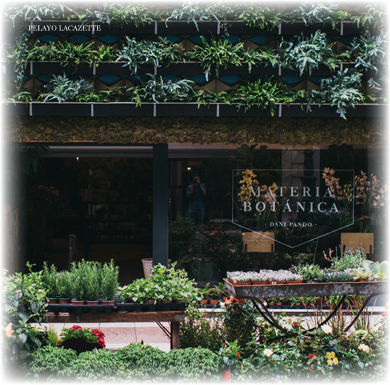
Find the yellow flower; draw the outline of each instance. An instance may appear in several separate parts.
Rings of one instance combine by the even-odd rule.
[[[385,305],[385,308],[388,309],[389,307],[389,305],[388,301]]]
[[[11,323],[7,325],[5,329],[6,334],[8,338],[10,338],[14,332],[12,328],[12,323]]]
[[[334,358],[335,357],[335,353],[333,352],[327,352],[326,354],[326,358],[329,359]]]
[[[339,362],[337,357],[336,356],[333,360],[334,365],[338,365]]]
[[[332,359],[328,359],[327,362],[327,363],[329,366],[333,366],[333,360]]]

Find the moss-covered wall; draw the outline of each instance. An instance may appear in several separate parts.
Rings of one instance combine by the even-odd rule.
[[[47,116],[35,117],[14,116],[7,118],[3,131],[5,140],[11,142],[52,142],[56,143],[77,142],[116,143],[145,143],[149,144],[164,143],[222,143],[226,144],[261,143],[294,145],[371,144],[380,144],[385,142],[387,138],[383,119],[351,118],[347,120],[331,118],[283,118],[259,117],[255,118],[245,117],[230,118],[212,117],[94,117],[51,117]]]

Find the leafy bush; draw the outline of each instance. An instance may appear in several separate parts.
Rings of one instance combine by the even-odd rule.
[[[151,13],[145,5],[133,2],[127,4],[118,3],[116,4],[103,3],[102,5],[98,4],[97,6],[88,6],[84,14],[79,15],[79,18],[85,22],[96,20],[110,25],[113,22],[121,26],[129,22],[134,23],[137,28],[141,25],[149,24],[152,22]]]
[[[72,9],[65,5],[55,2],[44,3],[38,2],[26,4],[17,4],[13,5],[7,9],[6,14],[12,21],[14,26],[16,22],[23,20],[44,20],[57,19],[61,20],[66,18],[66,13],[75,13]]]
[[[245,111],[254,106],[268,112],[272,116],[274,116],[275,108],[276,103],[286,103],[293,102],[296,95],[295,91],[291,90],[287,85],[273,81],[273,76],[269,77],[266,76],[262,82],[261,78],[257,81],[240,85],[232,100],[238,104],[238,110],[243,106]]]
[[[221,377],[221,359],[217,354],[206,348],[188,348],[186,349],[175,349],[170,351],[167,355],[167,372],[169,379],[176,379],[181,382],[219,381]]]
[[[355,16],[351,19],[359,25],[366,26],[366,25],[372,27],[373,30],[382,29],[390,24],[390,4],[386,4],[385,2],[378,0],[371,0],[366,6],[366,12],[359,16]]]
[[[2,279],[3,307],[3,325],[6,325],[5,331],[6,335],[3,346],[6,351],[4,355],[6,362],[14,363],[20,360],[24,360],[34,351],[42,346],[50,344],[46,332],[38,330],[33,324],[42,322],[43,315],[47,308],[46,301],[47,293],[43,287],[42,276],[41,272],[32,272],[33,265],[27,263],[30,272],[26,274],[20,273],[16,273]]]
[[[156,67],[160,67],[163,65],[167,66],[174,61],[178,61],[180,58],[180,46],[177,44],[168,45],[166,38],[159,37],[159,41],[142,40],[138,41],[134,38],[125,37],[127,41],[117,55],[116,62],[121,61],[127,61],[122,67],[129,67],[130,72],[136,75],[140,66],[145,65]]]
[[[153,102],[157,103],[162,102],[171,102],[188,101],[194,93],[192,86],[195,82],[185,79],[175,81],[169,80],[166,83],[160,75],[157,79],[155,75],[147,74],[151,78],[147,81],[141,81],[141,84],[134,87],[130,87],[128,90],[130,94],[130,100],[136,103],[137,106],[141,106],[142,102]]]
[[[362,67],[367,70],[372,69],[377,73],[387,72],[390,71],[390,59],[389,44],[388,40],[390,35],[390,32],[385,33],[381,32],[377,37],[372,35],[367,31],[358,38],[354,38],[351,44],[352,48],[351,49],[352,53],[355,57],[355,61],[356,63],[355,68]]]
[[[124,372],[127,378],[133,380],[147,379],[162,380],[167,376],[167,366],[168,362],[167,353],[153,347],[139,343],[132,343],[125,347],[118,349],[116,354],[118,358],[122,363]]]
[[[315,34],[309,37],[305,37],[302,32],[301,36],[297,36],[287,41],[282,38],[281,40],[280,47],[283,52],[281,59],[281,66],[292,69],[295,68],[299,70],[301,77],[304,72],[308,72],[310,76],[314,69],[318,69],[319,64],[323,64],[333,71],[340,65],[340,61],[333,52],[331,46],[327,41],[326,34],[316,30]]]
[[[99,349],[101,350],[94,349],[94,350],[81,353],[76,360],[73,360],[71,364],[72,369],[75,373],[75,380],[85,382],[96,381],[103,381],[119,379],[118,372],[123,365],[119,356],[112,351],[107,349]]]
[[[74,376],[76,371],[72,364],[77,358],[77,353],[73,350],[56,347],[50,345],[37,350],[31,354],[30,360],[23,365],[23,372],[26,378],[34,377],[36,379],[50,381],[54,381],[60,379],[69,378]]]
[[[274,10],[267,7],[253,7],[251,6],[246,8],[244,12],[241,15],[241,19],[243,24],[251,27],[258,28],[262,30],[271,30],[275,28],[279,27],[279,23],[283,21],[282,15],[278,12]]]
[[[117,294],[119,286],[119,266],[115,266],[114,262],[112,259],[108,265],[108,263],[104,263],[101,269],[102,270],[94,269],[98,271],[97,275],[101,275],[99,280],[100,284],[100,290],[104,299],[111,300]],[[92,269],[93,271],[93,266]]]
[[[40,99],[43,99],[43,103],[54,100],[60,102],[58,103],[69,101],[75,101],[78,96],[83,94],[87,92],[93,85],[93,81],[85,79],[80,76],[78,80],[70,80],[64,73],[63,76],[59,75],[52,75],[48,84],[43,85],[43,92],[39,96]]]
[[[186,317],[185,321],[180,324],[180,343],[182,348],[196,347],[207,348],[216,353],[220,348],[223,342],[226,339],[225,334],[224,326],[221,321],[220,317],[213,318],[213,322],[209,322],[204,316],[204,314],[196,307],[190,306],[187,311]]]
[[[366,253],[361,249],[357,249],[354,251],[351,249],[345,251],[338,257],[337,255],[331,259],[331,265],[330,269],[334,271],[339,271],[341,272],[347,269],[352,269],[361,267],[366,259]]]
[[[196,20],[202,21],[203,20],[210,20],[215,19],[218,23],[219,21],[215,14],[215,10],[213,6],[207,6],[206,8],[202,8],[198,6],[198,2],[189,1],[182,4],[182,8],[174,9],[169,17],[165,20],[166,27],[168,27],[168,21],[171,19],[182,20],[186,20],[188,25],[190,21],[193,21],[195,25],[197,30],[200,31]]]
[[[338,5],[330,3],[310,2],[305,2],[295,10],[292,12],[292,16],[298,19],[302,19],[306,25],[312,25],[317,22],[323,23],[325,26],[325,23],[330,23],[334,29],[336,24],[344,21],[347,17],[346,13],[340,10]]]
[[[329,103],[333,106],[337,106],[336,112],[339,113],[342,118],[346,119],[347,108],[354,108],[355,104],[364,103],[364,98],[362,94],[358,89],[361,85],[361,79],[362,75],[361,73],[353,72],[349,73],[348,68],[341,72],[339,71],[336,76],[329,78],[321,79],[321,90],[312,90],[311,93],[308,104],[308,109],[310,109],[310,104],[314,102],[320,105],[324,103]]]

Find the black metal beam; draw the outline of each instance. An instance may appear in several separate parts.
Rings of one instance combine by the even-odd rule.
[[[153,265],[160,263],[163,265],[168,266],[168,144],[155,144],[153,147]]]

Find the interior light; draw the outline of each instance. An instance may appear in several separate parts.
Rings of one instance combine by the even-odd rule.
[[[187,167],[187,171],[190,171],[191,169],[191,167]]]
[[[79,157],[76,157],[76,160],[79,161]]]

